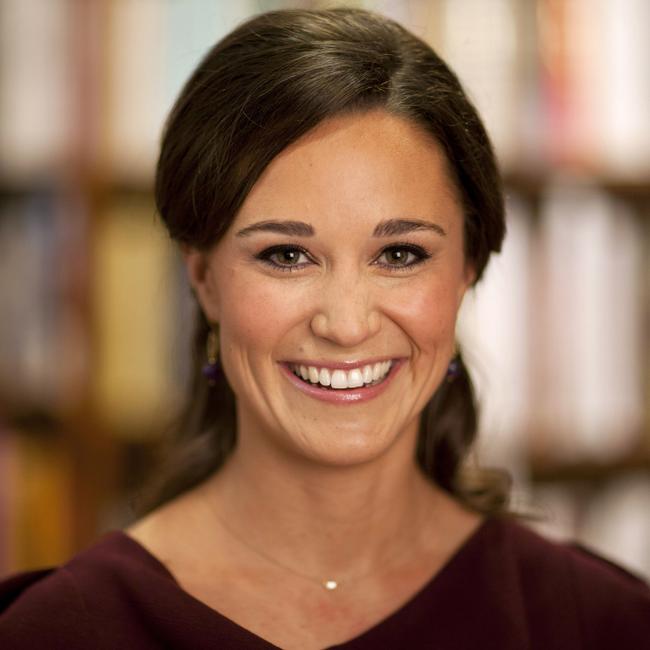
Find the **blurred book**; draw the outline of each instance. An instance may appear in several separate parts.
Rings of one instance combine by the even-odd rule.
[[[73,77],[74,73],[72,41],[74,4],[66,0],[50,0],[43,2],[20,0],[3,0],[0,5],[0,175],[5,179],[22,182],[26,179],[41,178],[57,173],[69,155],[75,119]]]
[[[107,29],[105,48],[106,65],[105,100],[106,104],[105,149],[106,165],[110,175],[120,181],[138,185],[147,184],[151,181],[157,153],[158,140],[164,119],[164,88],[166,40],[164,24],[167,3],[156,0],[124,0],[108,4],[106,9]]]
[[[7,401],[51,406],[54,396],[53,374],[57,364],[53,345],[56,334],[56,319],[59,308],[56,280],[56,221],[53,215],[55,199],[47,193],[13,197],[0,203],[0,257],[2,268],[0,275],[0,294],[2,298],[2,317],[0,321],[0,339],[3,343],[0,361],[0,392]]]
[[[525,64],[521,25],[526,22],[525,12],[532,9],[514,0],[495,0],[488,2],[481,0],[447,0],[442,4],[441,13],[443,28],[440,52],[459,77],[482,117],[495,147],[499,159],[503,167],[511,168],[521,156],[521,113],[518,108],[524,100],[523,93],[525,89],[522,79]]]
[[[173,411],[179,399],[179,389],[174,356],[176,333],[174,328],[178,303],[178,273],[176,251],[157,219],[152,201],[144,196],[125,196],[114,198],[97,220],[95,234],[93,280],[92,289],[96,356],[93,377],[94,404],[100,418],[117,434],[136,436],[148,433],[160,426]]]
[[[569,461],[590,459],[601,460],[624,455],[637,445],[643,428],[644,403],[642,390],[644,375],[643,359],[647,338],[642,328],[644,257],[643,221],[624,202],[587,185],[582,187],[575,183],[548,188],[541,209],[541,220],[537,244],[539,291],[535,303],[533,351],[536,374],[534,379],[533,428],[539,434],[532,444],[542,454]]]
[[[182,86],[207,50],[239,23],[261,9],[253,0],[228,3],[217,3],[206,0],[189,0],[185,2],[150,0],[123,0],[107,4],[108,27],[106,45],[107,75],[105,89],[107,108],[106,130],[104,136],[106,165],[111,176],[129,184],[148,185],[152,180],[161,134],[166,117]]]
[[[69,451],[60,432],[29,430],[23,430],[5,425],[0,428],[0,534],[0,575],[57,564],[67,560],[73,550],[74,520],[73,477]]]
[[[82,396],[88,353],[88,335],[83,316],[83,280],[87,275],[85,239],[85,216],[81,206],[69,197],[65,197],[51,190],[36,190],[4,198],[0,203],[0,295],[2,299],[2,317],[0,321],[0,398],[15,404],[57,412],[74,410]]]
[[[164,22],[165,44],[164,84],[165,110],[168,111],[183,86],[201,59],[214,44],[243,21],[256,13],[279,8],[287,3],[258,0],[240,0],[236,2],[214,2],[210,0],[185,0],[166,3]]]
[[[501,254],[493,256],[488,265],[484,278],[465,297],[459,319],[459,339],[474,382],[480,405],[480,435],[477,442],[481,462],[495,466],[507,466],[512,473],[521,478],[525,473],[526,433],[530,428],[529,413],[531,404],[530,311],[533,296],[529,274],[529,265],[531,253],[531,215],[527,205],[514,194],[508,199],[507,218],[508,234]]]
[[[396,21],[417,36],[430,44],[440,54],[439,50],[443,43],[444,33],[443,15],[445,0],[435,0],[428,2],[406,2],[402,0],[369,0],[361,4],[366,8],[379,13]]]
[[[647,179],[650,169],[650,131],[647,127],[647,117],[650,113],[650,4],[645,0],[623,0],[613,3],[608,0],[539,0],[540,57],[543,71],[543,100],[545,105],[547,154],[551,163],[611,176]]]
[[[17,452],[17,438],[4,422],[0,419],[0,576],[6,575],[17,566],[17,553],[15,533],[17,526],[17,514],[15,499],[16,495],[18,471]]]

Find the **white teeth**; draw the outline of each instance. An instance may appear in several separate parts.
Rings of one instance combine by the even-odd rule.
[[[351,388],[363,386],[364,383],[362,374],[359,369],[352,369],[348,374],[348,388]]]
[[[344,389],[348,388],[348,383],[345,371],[339,370],[335,370],[331,376],[331,387],[337,389]]]
[[[331,376],[329,370],[325,368],[321,368],[319,375],[319,383],[325,386],[330,386],[331,380]]]
[[[334,389],[344,389],[360,387],[372,383],[376,383],[384,378],[390,369],[392,361],[385,361],[353,369],[347,372],[339,369],[334,370],[330,370],[326,368],[318,368],[311,366],[292,366],[293,372],[304,380],[314,384],[318,383],[326,387],[330,387]]]

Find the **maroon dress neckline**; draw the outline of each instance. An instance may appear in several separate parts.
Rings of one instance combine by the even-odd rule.
[[[612,648],[646,648],[650,639],[650,590],[647,583],[578,544],[550,542],[510,516],[496,516],[483,520],[431,578],[399,608],[357,636],[331,648],[343,650],[377,650],[395,648],[450,650],[608,650]],[[267,650],[277,647],[184,591],[164,564],[123,530],[110,532],[63,565],[16,575],[0,582],[0,646],[24,650],[43,647],[69,650],[123,648],[146,650],[173,648],[180,650],[211,650],[216,647],[231,650]]]
[[[485,517],[480,523],[450,556],[447,560],[411,597],[389,614],[353,638],[329,648],[353,648],[357,642],[363,643],[367,639],[376,635],[380,638],[384,626],[390,626],[394,620],[409,618],[410,613],[418,610],[421,603],[430,603],[431,595],[463,561],[466,556],[472,556],[475,548],[480,548],[482,540],[499,519],[495,517]],[[186,591],[165,564],[139,542],[123,530],[115,530],[105,534],[103,541],[110,543],[116,542],[129,548],[131,554],[136,553],[153,569],[170,581],[178,591],[178,597],[184,601],[185,606],[195,608],[197,614],[206,619],[211,617],[222,625],[226,624],[238,630],[241,634],[273,648],[277,647],[267,640],[239,624]]]

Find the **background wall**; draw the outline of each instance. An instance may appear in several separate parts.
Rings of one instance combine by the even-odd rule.
[[[393,16],[434,46],[458,73],[484,117],[499,154],[505,180],[509,234],[503,254],[493,260],[486,277],[464,304],[459,331],[483,404],[479,461],[509,468],[515,479],[515,505],[542,516],[539,526],[552,536],[573,536],[640,573],[650,576],[650,133],[650,4],[642,0],[383,0],[350,3],[190,0],[0,0],[0,523],[0,573],[62,561],[104,531],[130,521],[129,500],[145,474],[152,450],[184,397],[192,304],[178,256],[158,226],[152,201],[152,177],[161,125],[184,80],[211,44],[251,14],[282,7],[362,6]]]

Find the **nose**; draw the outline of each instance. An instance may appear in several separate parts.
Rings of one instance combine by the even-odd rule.
[[[357,274],[342,270],[339,274],[332,274],[324,286],[320,286],[317,298],[317,308],[311,320],[311,328],[315,335],[343,347],[353,347],[358,346],[378,332],[380,327],[380,315],[373,297],[372,287]]]

